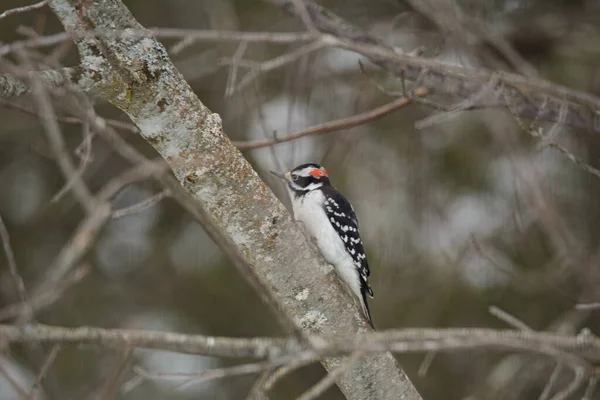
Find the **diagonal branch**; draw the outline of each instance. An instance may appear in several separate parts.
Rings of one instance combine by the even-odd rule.
[[[311,136],[324,134],[356,127],[378,119],[406,106],[410,105],[414,101],[409,97],[401,97],[389,103],[366,112],[349,117],[317,125],[288,135],[284,137],[277,137],[273,139],[253,141],[254,142],[233,142],[238,149],[245,150],[267,147],[295,140],[307,136]],[[419,88],[414,91],[414,96],[420,97],[425,96],[430,92],[427,89]]]

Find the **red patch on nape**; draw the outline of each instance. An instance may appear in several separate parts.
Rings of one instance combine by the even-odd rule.
[[[309,175],[315,177],[315,178],[319,178],[322,176],[328,177],[328,174],[324,167],[319,169],[314,169],[309,172]]]

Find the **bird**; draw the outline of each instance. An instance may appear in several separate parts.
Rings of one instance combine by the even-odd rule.
[[[367,295],[373,299],[373,292],[368,281],[370,274],[368,263],[359,231],[358,221],[353,207],[343,194],[332,185],[326,169],[317,163],[307,163],[298,166],[288,172],[282,173],[274,171],[269,171],[274,175],[283,180],[291,199],[294,219],[301,223],[327,262],[332,265],[351,294],[356,297],[360,304],[363,312],[370,325],[374,330],[374,326],[367,301]]]

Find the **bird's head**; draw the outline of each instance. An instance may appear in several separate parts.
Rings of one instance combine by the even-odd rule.
[[[330,184],[328,173],[323,167],[315,163],[301,164],[288,172],[283,173],[272,171],[270,171],[271,173],[285,181],[288,187],[293,193],[300,194],[314,190]]]

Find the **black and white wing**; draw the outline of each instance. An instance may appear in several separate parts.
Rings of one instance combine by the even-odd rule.
[[[360,288],[367,316],[370,320],[370,314],[366,300],[366,294],[373,298],[373,292],[368,282],[368,278],[370,274],[368,263],[360,235],[357,218],[352,206],[342,194],[332,187],[322,188],[325,196],[324,204],[325,212],[331,224],[342,240],[347,251],[351,256],[358,273],[360,281]]]

